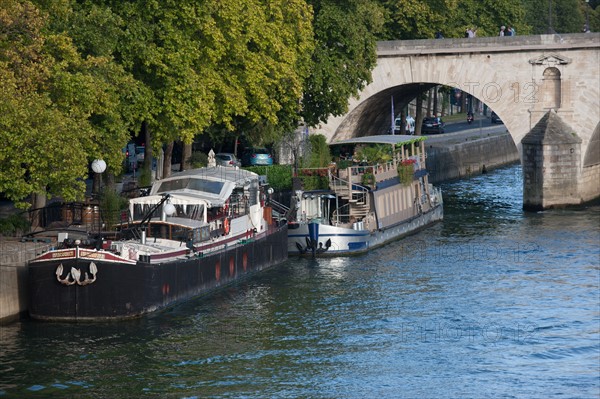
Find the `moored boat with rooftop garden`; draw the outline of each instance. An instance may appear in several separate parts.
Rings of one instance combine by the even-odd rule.
[[[339,155],[352,154],[351,159],[340,160],[335,167],[308,171],[327,177],[328,189],[314,190],[299,190],[294,193],[288,225],[288,253],[295,255],[309,254],[314,256],[337,255],[349,255],[364,252],[398,238],[415,232],[443,219],[443,201],[441,191],[429,183],[425,163],[424,137],[404,135],[378,135],[351,139],[329,144]],[[379,146],[375,150],[367,151],[374,146]]]

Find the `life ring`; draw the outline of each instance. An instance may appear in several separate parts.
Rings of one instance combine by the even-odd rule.
[[[229,219],[227,218],[225,218],[223,224],[224,232],[225,234],[229,234],[230,228]]]

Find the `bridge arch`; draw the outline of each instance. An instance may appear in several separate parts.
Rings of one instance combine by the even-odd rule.
[[[575,176],[584,176],[579,182],[582,188],[590,183],[581,196],[584,200],[600,196],[600,184],[593,179],[600,181],[600,164],[595,164],[594,146],[598,146],[598,126],[600,119],[600,33],[587,34],[553,35],[379,42],[378,47],[378,62],[372,73],[372,82],[364,88],[358,96],[349,101],[347,114],[332,118],[315,130],[333,141],[361,136],[389,133],[391,125],[391,98],[397,109],[424,90],[439,84],[459,88],[484,102],[499,115],[515,143],[523,160],[522,139],[550,112],[558,116],[568,130],[580,140],[580,158]]]

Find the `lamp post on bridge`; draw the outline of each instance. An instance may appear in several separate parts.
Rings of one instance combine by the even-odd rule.
[[[584,33],[590,32],[589,17],[589,0],[586,0],[586,20],[584,28]]]
[[[552,0],[549,0],[548,3],[548,34],[552,34],[555,33],[553,28],[552,27]]]

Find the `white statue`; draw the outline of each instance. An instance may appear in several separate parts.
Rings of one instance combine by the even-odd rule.
[[[208,167],[216,167],[216,163],[215,154],[213,150],[211,149],[208,154]]]

